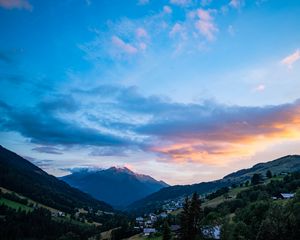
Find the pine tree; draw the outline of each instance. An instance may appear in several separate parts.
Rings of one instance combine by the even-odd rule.
[[[195,192],[192,197],[190,208],[190,217],[192,225],[191,233],[192,237],[192,239],[195,239],[200,229],[200,221],[202,220],[203,216],[203,212],[201,208],[201,201],[198,194]]]
[[[261,179],[261,176],[259,174],[255,173],[252,177],[251,182],[252,185],[256,185],[260,183]]]
[[[198,233],[200,229],[200,221],[202,220],[203,216],[203,212],[201,208],[201,202],[197,193],[194,193],[191,200],[190,201],[187,197],[185,200],[184,207],[183,205],[183,210],[180,217],[181,227],[181,233],[180,235],[182,240],[194,240],[198,234]]]
[[[183,210],[181,214],[180,215],[180,223],[181,227],[180,232],[180,239],[185,240],[190,240],[190,228],[191,224],[190,219],[190,201],[188,197],[186,197],[183,207]]]
[[[272,178],[272,173],[269,169],[266,173],[266,177],[268,178]]]
[[[163,227],[163,240],[171,240],[172,236],[171,235],[171,231],[169,225],[167,221],[165,221]]]

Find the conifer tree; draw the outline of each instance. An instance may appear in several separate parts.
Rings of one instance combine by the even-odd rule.
[[[200,231],[200,221],[202,220],[203,216],[203,212],[201,208],[201,202],[197,193],[194,193],[191,199],[186,198],[180,218],[181,226],[181,230],[180,235],[182,240],[194,240]]]
[[[192,197],[191,201],[190,210],[190,217],[192,225],[191,227],[192,227],[191,231],[192,239],[194,239],[197,235],[200,229],[200,221],[202,220],[203,216],[203,212],[201,208],[201,201],[198,194],[195,192]]]
[[[183,211],[182,212],[180,215],[180,223],[181,227],[180,232],[180,239],[185,240],[190,240],[190,233],[189,235],[191,223],[190,222],[190,201],[188,197],[186,197],[183,207]]]
[[[165,221],[163,227],[163,240],[171,240],[172,236],[171,235],[171,231],[169,225],[167,221]]]

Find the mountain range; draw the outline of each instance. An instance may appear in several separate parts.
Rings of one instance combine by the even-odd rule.
[[[228,187],[234,184],[238,184],[250,180],[254,173],[258,173],[264,176],[269,169],[273,174],[278,174],[284,172],[293,172],[300,171],[300,155],[289,155],[284,157],[271,161],[264,163],[259,163],[250,168],[240,170],[236,172],[230,174],[219,180],[194,184],[190,185],[180,185],[170,186],[162,189],[144,198],[133,203],[127,207],[128,211],[139,213],[139,214],[153,211],[162,206],[165,201],[168,201],[191,195],[192,193],[197,192],[200,194],[206,194],[217,190],[223,187]]]
[[[70,186],[66,183],[49,174],[15,153],[6,149],[0,145],[0,186],[6,188],[47,206],[66,212],[72,212],[76,208],[87,208],[91,207],[96,210],[107,211],[112,211],[113,209],[110,205],[95,199],[89,195],[77,189]]]
[[[162,181],[158,181],[148,175],[138,174],[125,167],[124,168],[113,167],[103,170],[96,170],[84,169],[63,177],[61,179],[72,186],[77,188],[91,195],[97,199],[102,200],[112,205],[117,208],[122,208],[136,201],[165,187],[169,186],[168,184]]]
[[[135,173],[127,168],[120,168],[114,167],[104,170],[98,170],[94,171],[86,170],[78,171],[62,178],[62,180],[48,174],[44,171],[20,156],[6,149],[0,145],[0,186],[18,193],[33,200],[51,207],[67,212],[71,212],[76,208],[86,208],[90,207],[104,211],[113,211],[111,205],[122,208],[133,213],[144,213],[153,211],[161,207],[166,201],[175,200],[191,194],[197,192],[202,195],[213,192],[221,188],[244,182],[249,180],[255,172],[264,176],[269,169],[274,174],[278,174],[284,172],[293,172],[300,171],[300,155],[289,155],[269,162],[257,164],[250,168],[237,171],[228,175],[221,179],[213,181],[198,183],[190,185],[182,185],[170,186],[162,181],[158,181],[149,176]]]

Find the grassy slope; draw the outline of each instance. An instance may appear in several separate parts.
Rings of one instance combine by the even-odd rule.
[[[151,240],[162,240],[162,237],[145,237],[140,234],[136,234],[138,235],[135,235],[127,239],[128,240],[142,240],[146,239]]]
[[[0,205],[4,204],[5,205],[16,210],[21,209],[23,211],[24,211],[28,212],[33,210],[34,209],[30,207],[23,204],[12,201],[4,198],[0,198]]]
[[[1,199],[0,197],[0,205],[3,204],[13,209],[14,209],[18,210],[19,208],[27,212],[29,211],[33,211],[33,208],[17,202],[7,199],[2,197]],[[39,207],[45,208],[51,212],[54,213],[56,213],[60,211],[58,210],[39,203],[10,190],[2,187],[0,187],[0,188],[3,193],[8,193],[12,194],[13,193],[17,195],[19,197],[27,200],[29,204],[31,203]],[[64,217],[52,217],[53,220],[57,221],[61,221],[68,222],[75,225],[84,226],[89,226],[93,224],[98,225],[100,224],[95,222],[93,223],[87,223],[89,222],[84,223],[70,218],[70,214],[66,214],[66,216]]]
[[[232,189],[229,190],[228,195],[228,196],[232,198],[225,199],[223,195],[210,200],[204,202],[202,205],[203,209],[205,207],[209,207],[213,208],[226,201],[230,201],[236,198],[237,194],[242,191],[246,190],[252,186],[250,185],[247,187],[239,187]],[[262,184],[268,184],[271,180],[278,181],[282,181],[284,176],[277,176],[270,179],[268,179]],[[182,209],[178,209],[178,210],[172,212],[171,215],[177,216],[180,212],[181,214]],[[284,204],[288,201],[284,200],[278,200],[276,201],[280,204]]]

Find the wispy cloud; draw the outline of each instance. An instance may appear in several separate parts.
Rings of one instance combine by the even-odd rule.
[[[166,5],[163,7],[163,9],[164,13],[169,14],[173,13],[172,12],[172,8]]]
[[[112,42],[117,48],[121,50],[121,52],[131,54],[136,54],[138,51],[138,49],[132,45],[123,41],[122,39],[117,36],[113,36],[112,38]]]
[[[191,4],[191,0],[170,0],[170,3],[176,5],[182,6],[186,6],[190,4]]]
[[[0,7],[7,9],[23,9],[31,11],[33,10],[33,6],[28,2],[30,1],[24,0],[0,0]]]
[[[150,0],[138,0],[138,5],[145,5],[149,4]]]
[[[258,84],[260,85],[256,86],[254,90],[257,92],[261,92],[265,90],[265,88],[266,88],[264,84]]]
[[[36,147],[31,150],[41,153],[53,154],[58,155],[59,155],[63,154],[60,149],[56,148],[57,147],[46,146],[42,146],[40,147]]]
[[[229,4],[230,6],[237,9],[242,7],[244,3],[244,1],[242,0],[231,0]]]
[[[285,65],[289,68],[291,69],[293,66],[293,64],[297,62],[300,58],[300,51],[298,48],[295,52],[281,60],[281,64]]]
[[[211,14],[211,11],[202,9],[199,9],[198,8],[196,16],[199,18],[196,21],[195,25],[198,30],[202,35],[206,37],[207,40],[211,41],[215,39],[215,35],[218,31],[218,29]]]

